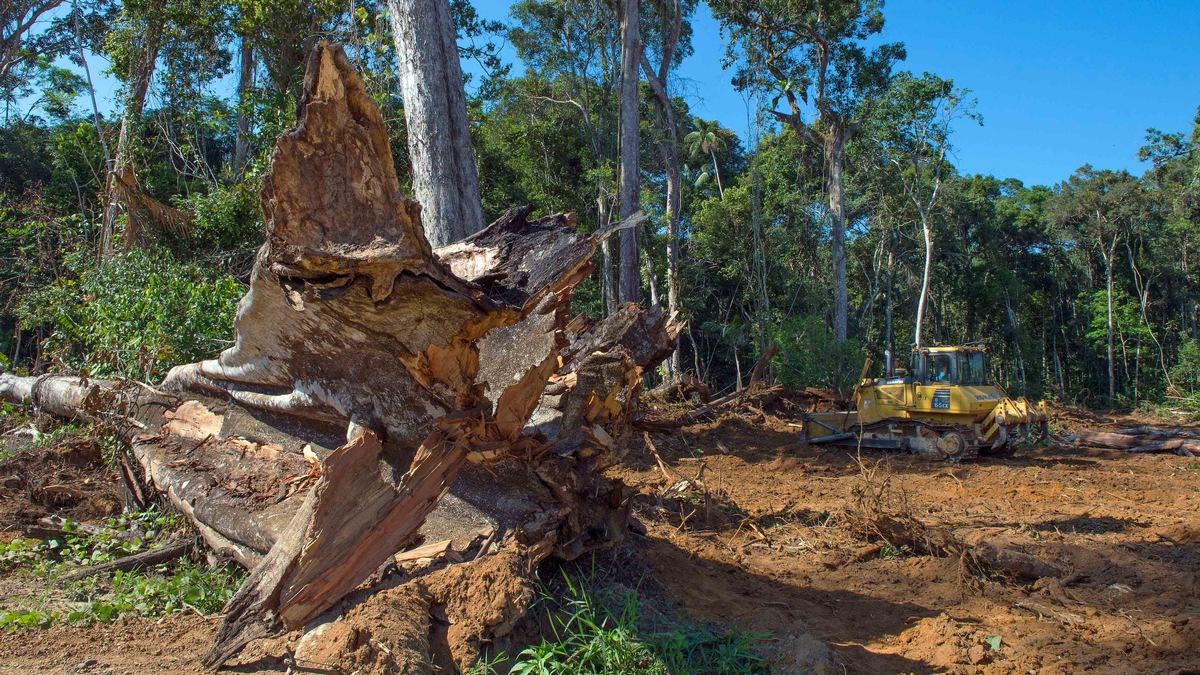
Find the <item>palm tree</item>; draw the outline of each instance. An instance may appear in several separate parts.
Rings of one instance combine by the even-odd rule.
[[[693,158],[705,153],[711,157],[720,195],[723,199],[723,188],[716,153],[716,149],[723,149],[728,146],[725,138],[726,132],[717,121],[707,122],[695,116],[693,122],[695,130],[687,134],[684,139]]]

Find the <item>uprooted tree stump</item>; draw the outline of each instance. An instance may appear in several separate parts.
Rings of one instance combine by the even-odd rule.
[[[670,355],[679,329],[657,308],[624,307],[604,320],[569,320],[572,288],[589,274],[596,245],[618,228],[591,235],[577,233],[573,215],[555,215],[530,223],[530,208],[515,209],[473,237],[434,251],[424,237],[419,206],[401,194],[380,113],[340,48],[320,44],[309,58],[297,128],[281,136],[260,198],[267,233],[235,320],[236,343],[216,359],[174,368],[160,387],[62,376],[24,378],[0,373],[0,398],[31,401],[48,414],[107,421],[128,440],[147,480],[195,524],[207,544],[253,570],[230,604],[206,664],[218,668],[254,639],[329,618],[346,596],[417,544],[442,548],[443,558],[467,561],[428,576],[391,577],[388,593],[422,606],[404,615],[426,619],[439,606],[448,623],[472,628],[450,632],[449,654],[462,662],[489,632],[505,632],[531,599],[527,583],[537,562],[552,554],[569,559],[622,538],[629,504],[622,485],[599,475],[624,451],[641,386],[641,373]],[[496,565],[519,572],[496,584],[492,603],[456,603],[452,578],[487,585]]]

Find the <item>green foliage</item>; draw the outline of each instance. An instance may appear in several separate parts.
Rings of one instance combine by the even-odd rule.
[[[195,251],[216,252],[237,252],[242,259],[251,255],[261,241],[263,233],[258,194],[257,176],[251,176],[231,186],[217,185],[207,192],[197,192],[180,201],[179,208],[195,214],[195,220],[187,238],[176,243],[173,248],[193,252],[191,257],[197,257]]]
[[[71,609],[59,609],[32,602],[27,606],[0,612],[0,627],[11,633],[21,629],[48,628],[59,622],[75,623],[91,621],[106,623],[128,615],[152,618],[187,608],[206,615],[219,612],[233,595],[242,580],[241,570],[228,566],[214,567],[183,563],[171,568],[160,566],[147,572],[116,572],[111,579],[92,578],[67,590],[76,598]]]
[[[145,511],[107,519],[105,532],[97,535],[90,535],[80,530],[77,524],[69,520],[63,525],[64,536],[44,542],[45,552],[50,555],[42,569],[47,572],[52,572],[60,565],[91,566],[154,548],[165,535],[178,532],[182,529],[183,519],[173,512],[163,512],[152,508]]]
[[[1115,339],[1119,343],[1125,340],[1138,339],[1149,341],[1149,333],[1145,330],[1137,301],[1122,289],[1118,288],[1112,293],[1112,309]],[[1086,338],[1098,349],[1104,349],[1107,343],[1108,329],[1108,293],[1104,290],[1098,290],[1090,294],[1081,295],[1080,304],[1085,307],[1090,318]]]
[[[4,544],[0,544],[0,570],[6,571],[11,568],[29,565],[40,559],[39,550],[41,542],[37,540],[18,538]]]
[[[26,329],[44,325],[52,327],[44,348],[68,370],[84,370],[96,377],[122,376],[149,379],[161,378],[171,366],[213,356],[230,342],[235,305],[245,290],[232,278],[194,265],[177,263],[169,256],[138,249],[97,266],[84,254],[72,254],[64,261],[70,273],[47,287],[32,290],[19,304],[18,315]]]
[[[1195,394],[1200,393],[1200,343],[1195,339],[1189,338],[1185,335],[1181,337],[1182,343],[1179,349],[1177,362],[1170,370],[1170,375],[1175,386],[1189,394]]]
[[[148,570],[121,571],[66,583],[64,587],[71,601],[67,606],[41,598],[27,598],[17,602],[17,606],[0,613],[0,627],[10,632],[31,628],[45,628],[60,622],[76,623],[84,621],[110,622],[122,616],[131,615],[152,618],[183,609],[209,614],[220,611],[240,584],[244,574],[240,567],[230,564],[211,566],[186,562],[162,564]],[[89,536],[70,520],[64,524],[62,537],[44,542],[18,539],[0,547],[0,569],[26,568],[29,572],[52,579],[81,566],[91,566],[160,546],[181,530],[183,520],[177,514],[150,510],[109,519],[105,533]]]
[[[765,663],[749,648],[758,638],[735,632],[716,633],[707,628],[689,623],[678,623],[663,631],[647,632],[643,630],[645,620],[640,614],[640,601],[635,592],[628,593],[615,609],[599,601],[595,589],[589,589],[583,580],[564,575],[565,595],[560,598],[544,593],[541,603],[547,608],[552,636],[521,652],[508,672],[512,675],[573,675],[580,673],[599,675],[634,673],[649,675],[679,675],[691,673],[745,674],[766,672]],[[493,673],[500,659],[481,661],[471,673]]]
[[[884,29],[883,3],[872,0],[840,0],[817,3],[798,3],[787,0],[762,0],[755,2],[740,0],[717,0],[710,3],[714,16],[731,35],[727,45],[727,62],[739,64],[734,83],[744,89],[759,88],[771,90],[793,102],[814,105],[828,124],[834,119],[849,120],[859,112],[862,102],[880,96],[887,87],[892,63],[906,58],[902,43],[877,44],[868,52],[865,43]]]
[[[844,389],[854,385],[867,355],[857,340],[848,340],[840,346],[835,341],[833,331],[828,321],[820,317],[808,316],[787,318],[773,331],[772,338],[778,349],[774,362],[775,372],[780,381],[787,386],[800,388],[810,386]]]

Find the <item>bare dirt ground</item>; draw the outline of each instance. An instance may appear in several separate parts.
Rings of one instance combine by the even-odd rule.
[[[637,511],[649,534],[639,545],[662,585],[695,617],[768,634],[786,643],[790,635],[807,632],[832,645],[837,669],[862,673],[1182,673],[1200,669],[1200,459],[1049,447],[1020,450],[1012,457],[947,464],[911,457],[798,445],[786,416],[777,417],[768,411],[694,426],[673,434],[652,436],[664,466],[647,453],[621,471],[641,495]],[[989,539],[1072,569],[1069,579],[1032,581],[973,573],[962,560],[915,555],[854,536],[860,494],[890,494],[884,508],[906,512],[927,526],[986,533]],[[1058,428],[1135,426],[1150,420],[1061,414]]]
[[[626,463],[615,470],[636,494],[634,512],[647,534],[633,537],[626,552],[654,577],[652,584],[692,619],[763,635],[762,649],[779,671],[804,672],[808,634],[833,647],[824,672],[887,673],[1200,673],[1200,460],[1172,455],[1135,455],[1052,446],[956,464],[936,463],[921,458],[802,446],[788,423],[803,405],[785,400],[673,431],[649,435],[659,459],[647,444],[633,448]],[[110,625],[62,626],[0,635],[0,672],[111,673],[202,672],[197,664],[220,620],[179,613],[155,620],[125,619]],[[910,517],[927,526],[978,534],[1072,570],[1068,578],[1037,581],[978,571],[963,558],[924,555],[865,535],[860,526],[871,494],[877,511]],[[73,505],[55,504],[34,488],[45,483],[45,471],[26,460],[0,463],[0,541],[8,541],[32,518],[56,511],[83,520],[102,517],[115,506],[114,474],[46,454],[36,464],[54,466],[59,482],[92,480],[96,486]],[[289,637],[252,648],[234,671],[282,672]],[[1151,420],[1074,413],[1058,416],[1059,429],[1134,426]],[[33,589],[37,581],[8,569],[0,574],[0,608]]]

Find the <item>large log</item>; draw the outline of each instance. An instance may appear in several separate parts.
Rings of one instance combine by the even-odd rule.
[[[1077,445],[1107,448],[1135,454],[1154,453],[1170,453],[1191,457],[1200,452],[1200,440],[1192,436],[1190,432],[1181,429],[1167,430],[1145,429],[1126,429],[1115,432],[1102,432],[1087,430],[1081,430],[1072,438],[1072,442]]]
[[[641,216],[593,236],[577,233],[573,216],[558,215],[529,222],[530,208],[515,209],[469,239],[434,252],[424,237],[419,206],[401,195],[381,116],[341,49],[320,44],[309,59],[297,128],[280,138],[261,196],[267,233],[235,320],[236,343],[217,358],[173,369],[159,389],[124,382],[90,382],[68,377],[19,378],[0,373],[0,396],[30,400],[48,413],[112,421],[129,441],[150,482],[196,524],[206,543],[254,569],[231,603],[205,664],[218,667],[254,638],[303,625],[330,609],[397,552],[426,538],[485,544],[479,552],[520,551],[532,564],[551,552],[567,559],[622,537],[629,503],[621,484],[599,474],[621,454],[641,389],[641,373],[669,355],[679,329],[659,310],[627,306],[601,322],[568,321],[571,291],[589,272],[598,241],[641,220]],[[471,462],[498,462],[484,471],[467,470],[465,482],[454,479]]]

